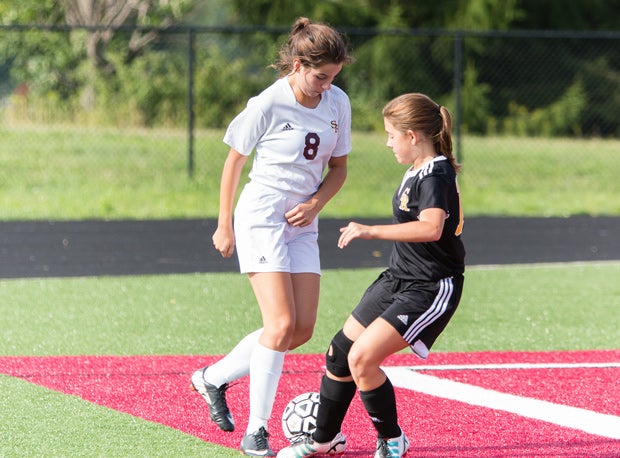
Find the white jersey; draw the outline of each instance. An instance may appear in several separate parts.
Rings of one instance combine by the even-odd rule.
[[[277,190],[302,196],[310,196],[316,192],[322,180],[323,172],[330,158],[347,155],[351,149],[351,111],[349,99],[345,92],[333,85],[322,94],[319,104],[314,108],[307,108],[297,102],[287,77],[279,79],[257,96],[250,99],[245,109],[232,120],[224,137],[224,143],[244,155],[249,156],[256,149],[250,176],[251,180]]]

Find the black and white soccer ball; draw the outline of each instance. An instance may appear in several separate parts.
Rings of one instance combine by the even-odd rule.
[[[307,392],[297,396],[288,403],[283,412],[282,419],[282,428],[285,436],[291,443],[297,437],[303,434],[311,434],[316,428],[316,421],[319,405],[320,394],[316,392]]]

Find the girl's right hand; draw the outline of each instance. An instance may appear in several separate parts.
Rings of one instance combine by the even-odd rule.
[[[372,227],[353,222],[351,222],[345,227],[340,228],[341,234],[338,241],[338,246],[341,250],[348,245],[352,241],[357,238],[366,239],[372,239],[371,233]]]
[[[217,250],[221,253],[222,257],[227,258],[231,256],[234,252],[235,245],[234,232],[232,228],[223,228],[218,226],[218,227],[212,237],[213,244],[216,250]]]

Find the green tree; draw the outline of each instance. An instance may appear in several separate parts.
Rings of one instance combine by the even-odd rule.
[[[357,63],[346,67],[335,83],[349,92],[355,113],[354,128],[380,128],[379,110],[389,98],[403,92],[426,92],[445,105],[454,107],[455,36],[445,36],[445,29],[465,32],[520,29],[616,30],[615,19],[620,11],[620,0],[441,0],[412,2],[407,0],[6,0],[0,2],[0,24],[43,25],[29,30],[0,29],[0,94],[10,93],[19,83],[27,83],[33,98],[68,117],[105,109],[106,122],[135,122],[145,125],[184,123],[187,88],[187,33],[169,27],[176,24],[268,26],[270,30],[234,36],[225,32],[197,33],[195,71],[198,124],[202,126],[223,126],[245,101],[276,76],[267,68],[294,20],[301,15],[336,26],[348,36]],[[610,41],[557,38],[550,48],[548,37],[528,38],[516,35],[475,36],[468,33],[463,40],[462,116],[466,130],[481,133],[522,124],[520,114],[554,117],[546,132],[570,132],[574,134],[617,134],[617,111],[620,82],[620,48]]]
[[[569,1],[563,0],[519,0],[518,4],[520,9],[525,13],[511,23],[511,27],[517,29],[562,30],[588,30],[592,31],[611,30],[618,31],[618,17],[620,17],[620,0],[573,0]]]
[[[7,0],[0,11],[0,23],[7,25],[39,25],[26,32],[7,29],[0,43],[0,62],[7,61],[12,85],[27,83],[32,104],[41,106],[44,112],[52,109],[70,118],[77,115],[81,109],[93,110],[114,107],[113,113],[120,113],[119,100],[138,111],[138,118],[147,126],[161,117],[154,109],[165,107],[170,114],[184,101],[186,87],[178,88],[186,81],[179,72],[184,66],[174,65],[169,53],[179,54],[177,50],[162,48],[145,53],[146,49],[164,35],[166,28],[180,21],[194,4],[194,0],[47,0],[25,2],[20,0]],[[137,84],[120,84],[120,80],[139,82],[139,90],[128,93],[124,90]],[[166,85],[161,85],[161,79],[176,74],[176,79],[169,78]],[[118,71],[119,65],[123,66],[122,73]],[[145,79],[145,75],[151,75],[151,79]],[[160,71],[166,74],[155,75]]]
[[[116,67],[109,56],[109,52],[122,53],[122,62],[130,63],[141,54],[147,45],[155,40],[165,28],[179,21],[193,4],[194,0],[45,0],[36,1],[5,0],[0,11],[0,23],[7,25],[26,25],[35,24],[49,29],[34,29],[26,33],[7,32],[0,53],[0,57],[9,62],[13,62],[16,73],[13,77],[16,81],[27,81],[35,91],[43,92],[54,90],[64,97],[67,91],[71,92],[80,79],[75,72],[86,55],[96,72],[112,76],[116,71]],[[59,77],[50,79],[44,84],[37,83],[37,77],[46,69]],[[148,30],[134,29],[129,33],[119,33],[117,29],[122,26],[149,26],[158,28]],[[65,25],[84,27],[71,32],[63,33],[51,29],[61,27]]]
[[[135,28],[130,32],[125,44],[124,63],[128,64],[141,54],[145,47],[159,36],[161,30],[178,22],[193,5],[193,0],[60,0],[60,6],[63,11],[66,24],[73,26],[82,26],[87,27],[86,50],[89,61],[100,71],[105,74],[114,74],[116,70],[115,66],[106,56],[108,46],[116,34],[116,28],[123,26],[149,26],[159,28],[143,30]]]

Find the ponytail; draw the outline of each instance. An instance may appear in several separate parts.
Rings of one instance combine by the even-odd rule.
[[[408,93],[397,97],[389,102],[383,109],[383,115],[394,127],[403,132],[409,130],[420,131],[428,138],[432,140],[436,154],[445,156],[458,174],[461,168],[454,156],[451,136],[452,122],[451,116],[447,108],[437,104],[426,95],[418,93]]]

